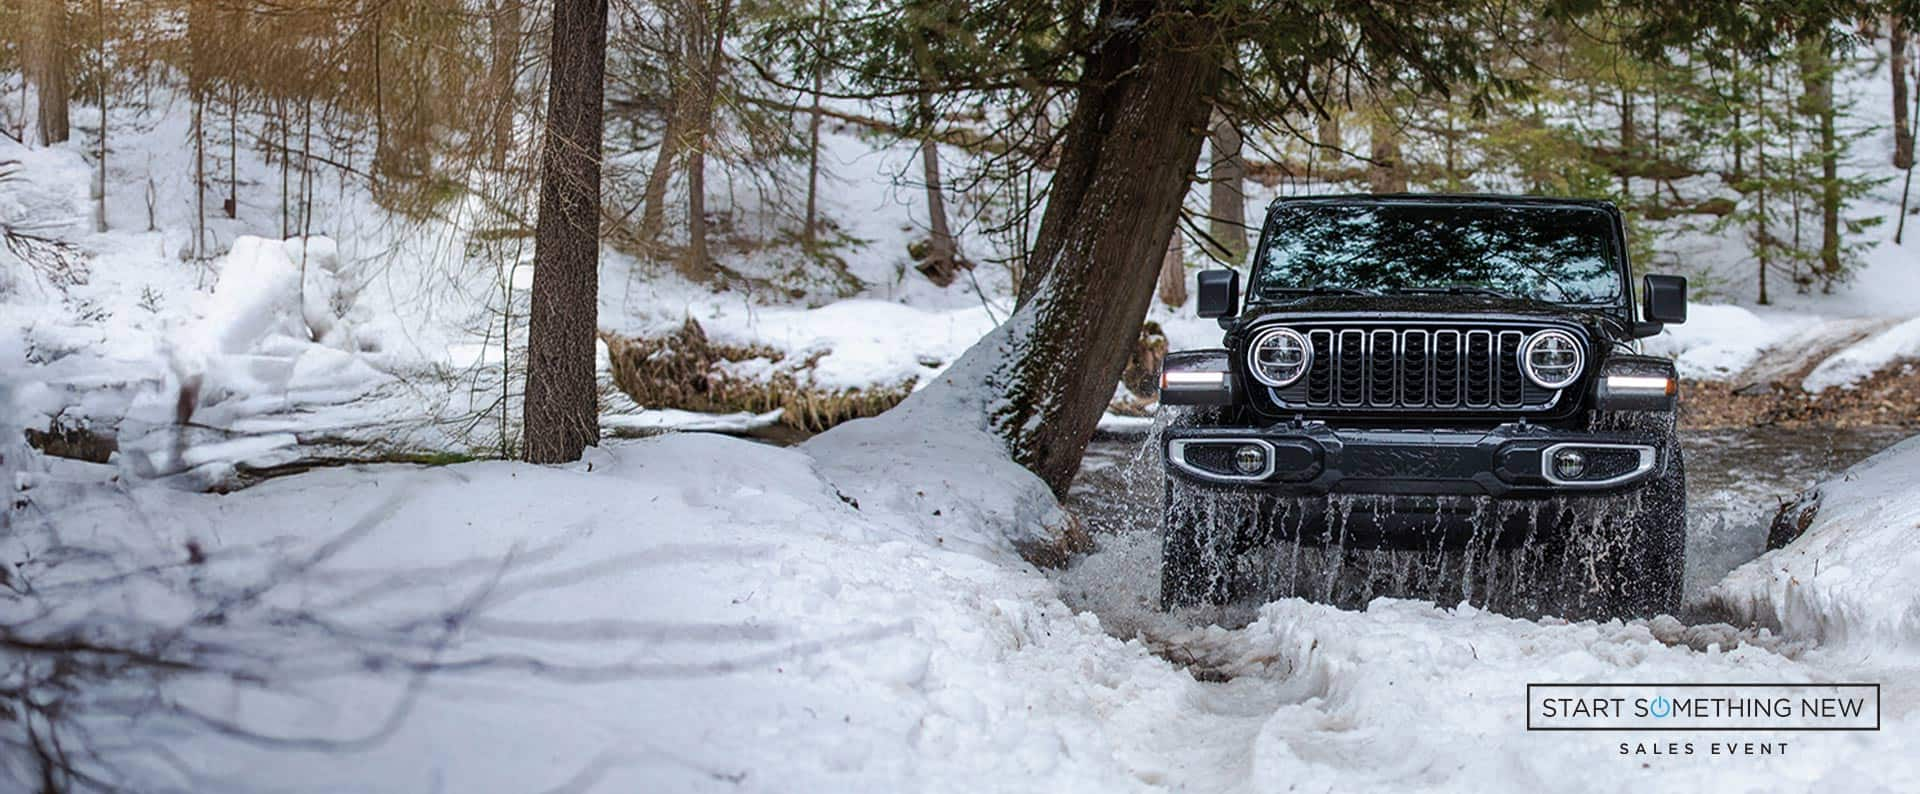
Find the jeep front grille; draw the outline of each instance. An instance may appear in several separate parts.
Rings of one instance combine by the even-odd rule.
[[[1533,329],[1501,326],[1389,327],[1340,326],[1293,326],[1305,334],[1314,353],[1307,375],[1287,387],[1268,390],[1280,408],[1356,409],[1401,409],[1517,411],[1546,409],[1556,404],[1558,392],[1533,385],[1518,368],[1519,348]]]

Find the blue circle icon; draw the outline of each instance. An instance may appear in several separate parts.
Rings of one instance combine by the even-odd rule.
[[[1672,704],[1670,700],[1663,696],[1657,696],[1650,704],[1650,714],[1657,718],[1667,718],[1672,712]]]

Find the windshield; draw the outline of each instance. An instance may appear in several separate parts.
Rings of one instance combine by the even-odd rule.
[[[1617,303],[1623,289],[1610,214],[1593,207],[1359,202],[1282,205],[1269,214],[1266,246],[1254,276],[1256,294],[1266,297],[1287,297],[1313,291],[1369,294],[1450,292],[1500,295],[1575,304]]]

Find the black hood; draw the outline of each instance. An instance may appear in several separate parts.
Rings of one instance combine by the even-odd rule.
[[[1310,295],[1288,300],[1250,302],[1228,335],[1230,339],[1249,328],[1283,318],[1327,320],[1340,319],[1418,320],[1423,318],[1453,320],[1484,318],[1493,321],[1512,319],[1561,322],[1582,326],[1597,343],[1631,339],[1630,317],[1626,309],[1618,305],[1575,306],[1542,301],[1483,295],[1420,294],[1416,295]]]

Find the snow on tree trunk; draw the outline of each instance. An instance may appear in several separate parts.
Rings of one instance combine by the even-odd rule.
[[[555,4],[545,140],[542,149],[542,178],[536,234],[524,410],[525,458],[532,462],[564,462],[578,459],[584,447],[598,442],[598,411],[595,378],[595,340],[604,76],[608,0],[560,0]]]
[[[960,374],[981,379],[992,401],[986,406],[988,427],[1004,441],[1015,460],[1039,475],[1057,493],[1064,493],[1077,471],[1084,448],[1111,397],[1138,335],[1207,126],[1210,96],[1221,76],[1221,55],[1207,40],[1204,22],[1153,3],[1132,2],[1111,9],[1102,24],[1118,31],[1091,54],[1064,137],[1062,154],[1015,317],[981,343],[993,358]]]

